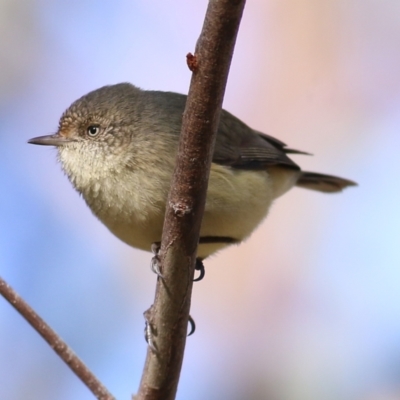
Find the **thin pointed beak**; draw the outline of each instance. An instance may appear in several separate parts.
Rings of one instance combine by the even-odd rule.
[[[70,139],[59,135],[60,134],[54,134],[52,135],[42,136],[33,138],[27,141],[30,144],[43,145],[60,146],[74,141]]]

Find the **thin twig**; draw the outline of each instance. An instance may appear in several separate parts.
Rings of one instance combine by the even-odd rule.
[[[55,331],[50,328],[47,324],[21,297],[0,277],[0,293],[23,317],[43,338],[59,356],[81,380],[98,400],[116,400],[89,369],[57,334]]]
[[[201,34],[197,44],[195,54],[188,58],[189,66],[193,72],[189,93],[184,114],[176,165],[169,195],[163,232],[160,255],[163,279],[158,279],[154,304],[146,313],[146,320],[150,324],[156,351],[149,346],[139,391],[136,400],[171,400],[175,398],[183,358],[190,305],[196,253],[201,223],[204,210],[207,186],[216,134],[228,73],[245,0],[210,0]]]

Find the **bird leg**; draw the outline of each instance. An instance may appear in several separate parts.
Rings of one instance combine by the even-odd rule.
[[[152,272],[162,279],[164,279],[164,277],[161,272],[160,265],[160,259],[159,255],[160,247],[161,246],[160,242],[154,242],[151,246],[151,250],[154,255],[151,261],[151,268]],[[195,269],[197,271],[199,271],[199,276],[192,281],[196,282],[199,281],[203,279],[205,275],[205,269],[201,258],[196,258]]]
[[[162,279],[164,279],[164,277],[161,272],[160,267],[160,259],[159,255],[160,247],[161,246],[160,242],[154,242],[151,246],[151,250],[154,255],[152,259],[151,260],[151,268],[152,272]]]
[[[158,352],[154,339],[154,331],[152,326],[149,320],[148,316],[152,307],[149,308],[151,309],[146,310],[143,314],[145,321],[144,336],[146,341],[148,345],[154,353]]]
[[[158,352],[156,344],[154,340],[154,330],[152,326],[148,317],[149,311],[150,313],[151,307],[150,309],[146,311],[143,313],[145,320],[144,336],[146,341],[146,342],[153,352],[157,353]],[[190,327],[189,334],[188,332],[187,336],[190,336],[194,333],[196,329],[196,325],[194,319],[189,315],[188,319],[188,323]]]
[[[202,259],[198,258],[196,258],[195,269],[197,271],[199,271],[199,275],[197,278],[193,279],[193,282],[197,282],[203,279],[205,275],[205,268]]]
[[[190,326],[190,330],[188,334],[187,335],[187,336],[191,336],[195,331],[196,329],[196,325],[194,320],[189,314],[188,322]]]

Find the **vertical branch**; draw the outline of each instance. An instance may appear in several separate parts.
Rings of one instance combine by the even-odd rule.
[[[195,55],[188,56],[188,66],[193,72],[190,88],[183,119],[177,159],[166,210],[160,255],[163,279],[158,279],[154,304],[146,315],[152,330],[156,351],[148,347],[146,360],[137,400],[174,399],[176,392],[184,353],[198,239],[205,205],[206,193],[213,151],[222,103],[237,33],[246,0],[210,0],[201,34],[197,43]]]

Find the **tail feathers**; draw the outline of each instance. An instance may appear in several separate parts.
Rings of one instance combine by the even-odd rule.
[[[353,181],[334,176],[310,172],[306,172],[302,171],[302,173],[296,184],[297,186],[312,190],[314,190],[329,193],[341,192],[345,188],[349,186],[357,186],[357,183],[353,182]]]

